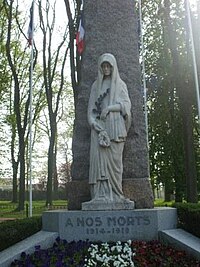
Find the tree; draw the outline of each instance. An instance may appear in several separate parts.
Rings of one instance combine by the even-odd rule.
[[[177,41],[177,36],[176,34],[177,30],[173,27],[174,23],[170,15],[171,10],[170,9],[170,1],[164,1],[165,11],[165,15],[166,27],[168,28],[169,44],[169,48],[171,53],[172,61],[172,68],[176,76],[173,75],[173,83],[177,91],[177,94],[179,98],[180,108],[182,118],[183,136],[184,144],[185,160],[185,164],[187,192],[187,202],[198,202],[197,189],[197,182],[196,165],[193,140],[194,140],[193,133],[193,109],[194,97],[193,99],[194,94],[188,93],[187,88],[194,88],[192,78],[190,73],[190,69],[186,68],[185,70],[185,66],[190,66],[191,64],[188,55],[192,55],[191,54],[187,46],[187,40],[185,46],[185,53],[186,57],[182,59],[180,53],[179,44]],[[182,25],[184,32],[185,38],[188,38],[188,29]],[[186,61],[186,64],[182,64],[183,59]]]
[[[24,120],[23,120],[20,107],[21,101],[20,86],[20,82],[13,55],[12,51],[11,40],[14,19],[13,18],[15,10],[14,9],[13,5],[14,1],[10,1],[9,5],[5,0],[4,2],[4,6],[7,11],[8,27],[7,38],[6,47],[6,51],[7,57],[11,71],[13,76],[14,84],[14,108],[16,119],[17,128],[19,140],[19,152],[20,174],[19,197],[19,210],[23,210],[24,208],[25,192],[25,142],[24,138],[27,125],[28,110],[29,102],[29,95],[25,104],[24,116]],[[20,44],[16,43],[15,47]]]
[[[12,131],[11,153],[12,157],[13,169],[13,174],[14,192],[16,192],[16,181],[18,162],[20,167],[19,182],[19,201],[18,210],[24,210],[25,192],[26,164],[26,149],[29,132],[28,126],[29,118],[29,113],[30,91],[28,90],[30,77],[29,66],[30,65],[29,54],[27,54],[27,50],[28,46],[27,45],[23,51],[21,48],[21,44],[20,42],[21,34],[24,38],[23,29],[23,25],[21,28],[20,24],[24,25],[25,19],[23,21],[24,23],[19,23],[19,16],[18,5],[14,6],[14,1],[10,1],[10,3],[4,0],[4,8],[6,12],[7,16],[7,29],[6,52],[7,58],[11,71],[13,79],[11,82],[10,94],[14,104],[10,106],[10,114],[7,118],[8,123],[11,125]],[[40,103],[40,99],[42,94],[39,86],[38,90],[35,94],[34,100],[36,104],[34,107],[33,116],[33,123],[37,117],[39,111]],[[35,48],[34,67],[37,59],[37,51]],[[15,130],[17,130],[18,140],[15,144],[15,138],[16,134]],[[16,159],[13,157],[16,151]],[[15,40],[13,42],[13,36],[15,36]],[[16,144],[18,145],[18,151],[16,148]],[[36,80],[37,82],[39,79],[39,75]]]
[[[144,17],[145,25],[145,47],[147,66],[147,78],[150,84],[154,78],[154,83],[150,86],[149,95],[149,117],[150,125],[149,130],[151,169],[151,173],[153,177],[157,176],[153,183],[158,184],[162,182],[165,186],[166,199],[175,189],[176,197],[176,201],[181,201],[185,195],[186,185],[184,177],[187,177],[187,181],[190,181],[187,187],[188,196],[187,199],[191,202],[196,202],[197,196],[195,172],[196,164],[194,156],[193,143],[193,106],[194,104],[193,93],[188,94],[185,88],[191,88],[190,92],[192,91],[191,62],[188,61],[190,56],[187,44],[187,29],[185,26],[185,18],[184,1],[178,4],[174,1],[164,1],[164,5],[159,1],[149,1],[144,3],[143,10],[145,13]]]
[[[76,33],[78,30],[81,14],[81,9],[82,1],[80,0],[75,0],[73,4],[68,0],[64,0],[66,8],[67,17],[68,17],[69,36],[69,40],[70,60],[70,67],[71,81],[73,90],[74,100],[75,112],[76,110],[77,103],[78,101],[79,85],[81,77],[81,58],[76,49],[75,50]],[[74,17],[72,11],[72,10],[74,10]]]
[[[73,133],[74,113],[74,104],[71,85],[69,83],[67,90],[67,94],[62,97],[61,102],[62,112],[62,116],[60,122],[63,125],[59,128],[62,129],[59,134],[58,143],[58,148],[64,156],[65,162],[60,165],[58,169],[58,174],[59,180],[63,186],[64,184],[66,188],[67,187],[67,183],[71,181],[71,167],[72,159],[71,146]]]
[[[55,169],[56,165],[56,154],[57,148],[56,143],[58,131],[57,128],[58,113],[59,109],[60,99],[62,92],[65,86],[64,77],[64,73],[68,50],[65,46],[67,34],[67,27],[61,37],[62,39],[55,50],[52,46],[53,35],[55,28],[55,2],[51,7],[49,0],[48,0],[43,8],[43,0],[38,0],[38,7],[40,22],[40,28],[42,32],[43,40],[42,59],[43,57],[43,74],[44,84],[47,102],[48,108],[49,121],[50,131],[49,143],[48,156],[48,169],[47,190],[47,194],[46,205],[52,205],[52,200],[53,174],[56,175]],[[52,16],[52,20],[50,20],[50,16]],[[64,52],[61,48],[65,48]]]

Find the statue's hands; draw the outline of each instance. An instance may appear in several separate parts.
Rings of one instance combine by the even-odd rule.
[[[105,120],[110,111],[108,106],[107,108],[103,109],[101,113],[100,119],[103,120]]]
[[[100,132],[104,129],[95,121],[94,123],[93,121],[92,127],[93,127],[95,131]]]

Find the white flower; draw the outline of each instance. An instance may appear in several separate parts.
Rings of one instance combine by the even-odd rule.
[[[119,267],[126,267],[124,266],[130,267],[134,267],[133,256],[136,254],[132,252],[131,245],[132,242],[130,240],[125,243],[120,242],[122,241],[117,241],[115,245],[110,245],[107,243],[103,243],[98,246],[99,245],[94,245],[93,243],[89,249],[88,248],[89,256],[87,260],[86,258],[86,263],[83,267],[87,267],[91,266],[92,267],[99,266],[99,263],[102,263],[101,266],[108,267],[112,266]]]
[[[132,242],[131,240],[128,240],[127,243],[129,246],[133,243]]]
[[[115,261],[113,264],[113,266],[119,267],[120,266],[120,262],[119,261]]]

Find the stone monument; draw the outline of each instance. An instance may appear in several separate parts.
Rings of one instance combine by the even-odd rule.
[[[103,53],[112,53],[116,59],[121,79],[124,81],[127,87],[131,103],[131,122],[123,153],[123,177],[122,181],[124,196],[129,199],[135,202],[135,208],[153,208],[153,196],[149,178],[147,135],[145,127],[145,117],[143,109],[143,90],[141,86],[141,76],[138,47],[139,42],[137,18],[135,7],[135,1],[131,0],[121,1],[93,0],[95,1],[84,0],[83,14],[85,33],[85,49],[82,55],[81,68],[81,80],[78,91],[78,100],[76,108],[75,123],[72,148],[73,152],[72,181],[69,185],[68,190],[69,209],[74,210],[81,209],[81,203],[90,201],[89,170],[90,166],[89,162],[90,154],[90,127],[87,117],[87,110],[91,87],[97,76],[97,71],[98,59]]]
[[[81,81],[78,94],[73,142],[73,156],[72,181],[68,189],[69,210],[55,210],[43,212],[43,230],[57,232],[60,238],[70,241],[75,240],[108,241],[147,240],[158,239],[159,231],[175,228],[177,220],[175,208],[153,208],[153,196],[149,180],[147,137],[145,126],[145,118],[143,110],[143,94],[140,82],[141,77],[139,64],[138,45],[137,19],[133,0],[84,0],[85,46],[85,50],[82,56]]]

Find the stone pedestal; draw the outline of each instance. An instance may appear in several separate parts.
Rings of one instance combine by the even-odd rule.
[[[146,208],[153,208],[154,205],[152,192],[149,179],[147,178],[140,178],[136,179],[126,179],[122,181],[124,196],[132,201],[134,201],[136,210],[137,209]],[[90,201],[90,190],[89,185],[87,180],[76,180],[69,183],[68,184],[67,189],[68,209],[71,210],[81,210],[81,203],[86,202]]]
[[[153,209],[123,210],[113,211],[62,211],[64,210],[48,211],[44,212],[42,217],[43,223],[43,231],[58,232],[61,239],[66,239],[67,241],[78,240],[84,240],[108,242],[110,241],[117,242],[115,241],[140,240],[151,240],[158,239],[158,232],[162,230],[172,229],[176,228],[177,220],[176,208],[155,208]]]
[[[101,199],[95,200],[96,199],[92,200],[91,201],[82,203],[82,210],[88,211],[86,210],[93,211],[91,210],[95,211],[100,210],[98,211],[115,210],[132,210],[136,207],[135,206],[134,202],[129,200],[130,199],[125,199],[117,201],[112,201],[99,200]]]

